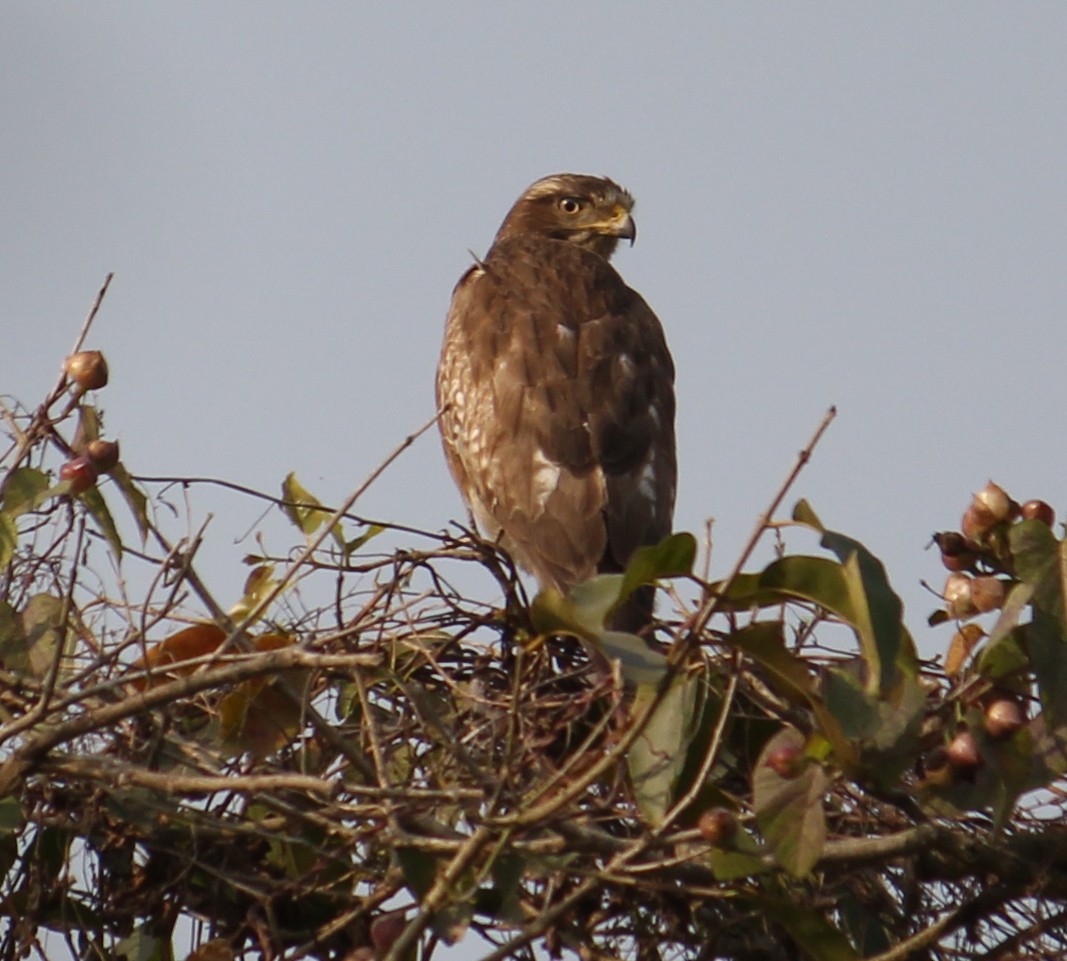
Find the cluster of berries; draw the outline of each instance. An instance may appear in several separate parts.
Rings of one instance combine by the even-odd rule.
[[[1021,504],[1010,497],[1004,489],[991,481],[972,497],[972,501],[962,517],[960,531],[939,532],[933,538],[941,552],[942,562],[950,572],[942,593],[948,615],[956,620],[964,620],[1002,607],[1013,576],[1013,562],[1007,536],[1009,527],[1018,521],[1037,520],[1051,528],[1055,521],[1055,514],[1051,506],[1043,500],[1029,500]]]
[[[72,495],[80,494],[94,485],[101,474],[112,470],[119,462],[120,454],[118,442],[94,438],[85,442],[83,447],[70,459],[60,466],[59,479],[69,482],[68,492]],[[67,357],[64,366],[64,372],[70,383],[76,398],[91,390],[102,389],[108,382],[108,366],[101,351],[80,351]]]
[[[950,572],[942,592],[945,608],[930,621],[948,618],[963,621],[1001,608],[1016,578],[1009,534],[1012,526],[1025,521],[1037,521],[1051,528],[1055,522],[1055,511],[1046,501],[1035,499],[1019,502],[991,480],[984,488],[976,493],[964,514],[958,531],[945,531],[934,535],[944,567]],[[978,738],[966,724],[961,723],[948,743],[933,748],[923,759],[922,768],[925,784],[943,787],[962,781],[973,781],[976,773],[985,764]],[[977,700],[981,730],[990,741],[1007,741],[1028,722],[1025,701],[1018,692],[995,686],[984,691]],[[965,625],[958,636],[981,637],[985,633],[975,626]]]

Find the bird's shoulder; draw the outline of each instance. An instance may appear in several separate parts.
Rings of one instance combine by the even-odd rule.
[[[454,290],[447,324],[467,329],[469,335],[489,337],[500,350],[510,342],[522,347],[532,333],[537,335],[538,343],[531,346],[542,348],[557,337],[582,334],[587,361],[601,353],[634,346],[658,351],[664,344],[659,320],[640,294],[627,285],[615,268],[598,254],[566,242],[539,237],[515,237],[496,242],[484,259],[473,264],[461,277]],[[577,340],[571,345],[577,353],[579,346]]]
[[[585,306],[592,312],[621,309],[636,295],[608,260],[596,253],[569,242],[538,236],[518,236],[500,240],[493,245],[481,266],[485,288],[512,290],[526,289],[565,300],[573,306]]]

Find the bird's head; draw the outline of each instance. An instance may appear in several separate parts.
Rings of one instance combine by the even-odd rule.
[[[562,173],[542,178],[530,186],[514,204],[497,233],[496,241],[522,236],[536,235],[569,242],[610,258],[620,238],[633,242],[636,237],[636,225],[630,213],[634,203],[633,197],[624,189],[609,179],[580,174]]]

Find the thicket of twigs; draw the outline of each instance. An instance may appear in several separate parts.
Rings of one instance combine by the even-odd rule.
[[[3,403],[9,443],[0,471],[0,957],[167,958],[423,958],[462,938],[467,955],[487,959],[575,954],[585,959],[1008,958],[1063,956],[1067,939],[1067,831],[1063,830],[1067,677],[1066,553],[1047,505],[1018,505],[992,485],[975,498],[961,531],[938,535],[949,578],[945,610],[931,620],[948,655],[937,663],[921,663],[881,564],[859,543],[824,527],[805,502],[774,527],[784,544],[775,562],[713,583],[693,570],[696,542],[680,534],[638,557],[626,576],[600,578],[569,596],[527,599],[506,557],[472,535],[422,535],[419,548],[376,554],[379,530],[342,509],[323,507],[291,476],[276,501],[293,523],[295,549],[255,559],[242,602],[224,611],[199,568],[196,538],[170,543],[154,514],[168,487],[132,477],[107,439],[94,400],[101,368],[79,341],[55,389],[35,408]],[[602,629],[605,614],[624,592],[647,580],[661,581],[659,649]],[[490,598],[473,599],[451,586],[476,566],[498,586]],[[788,551],[790,527],[815,532],[822,547],[812,556]],[[753,537],[763,536],[787,494],[793,473]]]

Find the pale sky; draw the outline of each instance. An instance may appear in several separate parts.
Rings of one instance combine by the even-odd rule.
[[[452,286],[529,181],[563,169],[611,176],[634,192],[640,239],[614,262],[660,315],[677,362],[680,486],[675,527],[696,532],[715,517],[714,574],[725,575],[755,521],[829,404],[841,413],[789,501],[805,495],[829,525],[859,538],[884,559],[924,650],[939,650],[952,632],[922,627],[933,604],[917,582],[945,578],[934,551],[923,553],[931,531],[956,525],[971,493],[993,476],[1020,500],[1039,495],[1067,512],[1067,452],[1064,441],[1067,269],[1067,6],[1060,3],[508,3],[48,2],[9,0],[0,12],[0,392],[35,404],[49,388],[105,273],[117,275],[89,343],[107,353],[113,381],[99,399],[133,474],[216,476],[272,492],[291,469],[320,497],[338,502],[405,436],[433,414],[432,377]],[[424,437],[356,507],[363,513],[431,530],[465,517],[433,435]],[[221,597],[235,601],[258,505],[196,491],[195,511],[215,514],[204,564]]]

